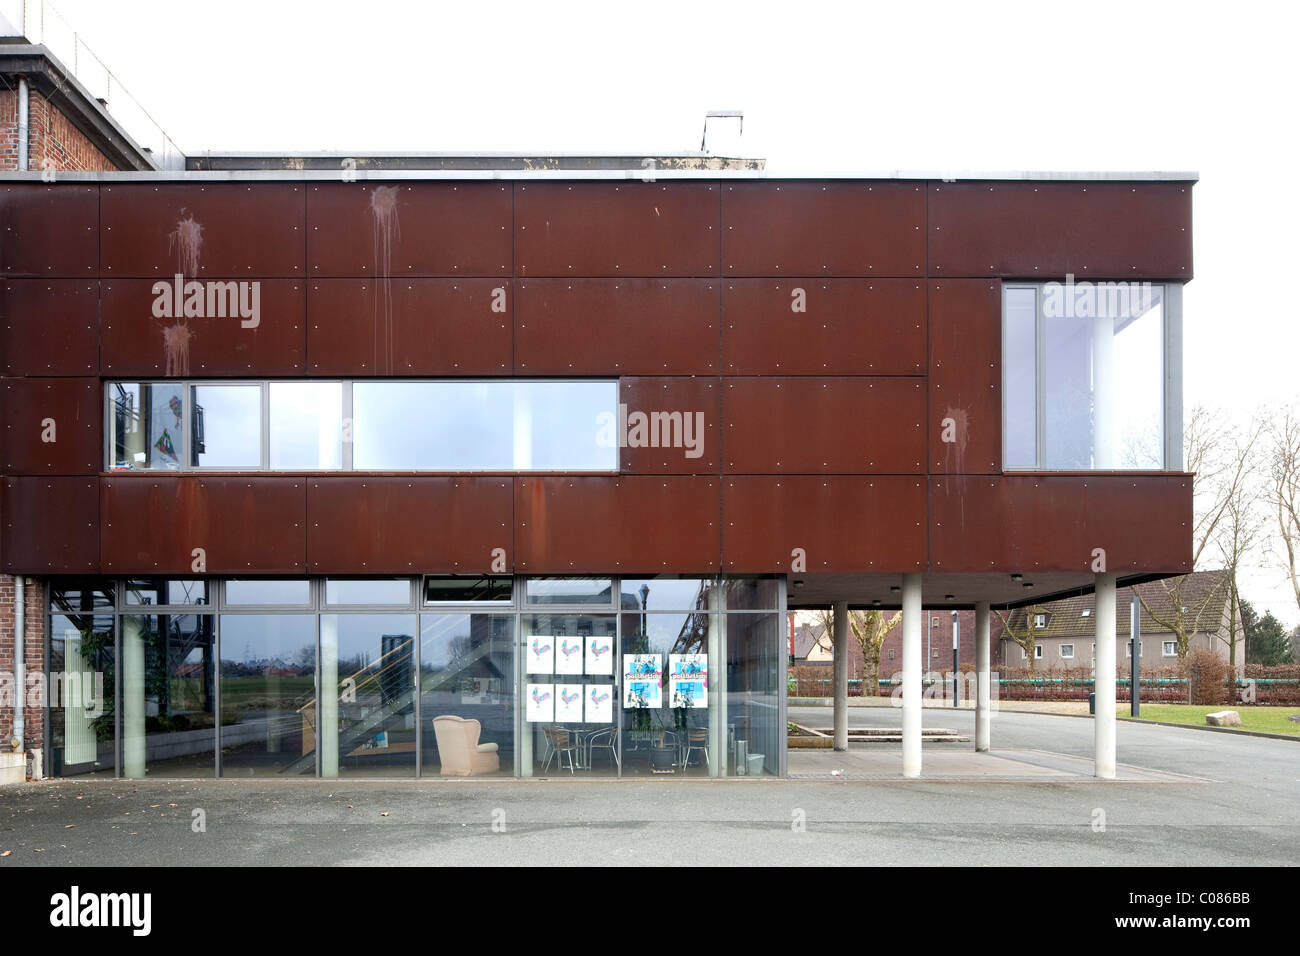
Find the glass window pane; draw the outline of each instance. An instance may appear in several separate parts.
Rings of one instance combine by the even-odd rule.
[[[353,388],[354,442],[354,467],[359,470],[433,470],[454,471],[511,470],[513,398],[509,383],[467,382],[357,382]]]
[[[1163,332],[1161,287],[1143,283],[1085,283],[1046,286],[1044,292],[1047,467],[1056,470],[1159,468],[1163,466]]]
[[[617,443],[602,442],[602,426],[617,413],[617,382],[469,382],[357,382],[353,387],[354,467],[359,470],[511,471],[546,470],[617,470]]]
[[[1025,288],[1008,288],[1004,292],[1003,368],[1004,432],[1004,468],[1037,468],[1037,290]]]
[[[115,658],[114,621],[111,614],[96,614],[91,607],[103,593],[88,589],[84,591],[62,590],[54,593],[58,600],[52,601],[50,621],[50,687],[48,700],[51,729],[51,766],[47,771],[54,776],[89,775],[111,777],[115,775]],[[85,612],[76,611],[76,605],[88,605]]]
[[[415,614],[329,614],[321,616],[321,643],[319,739],[321,775],[325,777],[361,775],[378,776],[414,776],[416,763],[416,732],[414,698],[414,650],[417,622]]]
[[[607,578],[539,578],[529,579],[525,584],[526,603],[533,605],[591,605],[610,606],[612,597],[612,580]]]
[[[514,701],[514,616],[510,614],[426,614],[421,617],[420,677],[419,681],[424,730],[422,737],[422,774],[453,776],[513,775],[515,760]],[[441,716],[479,722],[477,736],[457,720],[437,722]],[[496,753],[479,752],[476,746],[496,744]]]
[[[194,407],[191,464],[200,467],[237,468],[259,468],[261,464],[261,387],[257,385],[199,385],[190,387]]]
[[[313,615],[221,614],[222,776],[310,776],[315,774],[317,729],[315,684],[316,664],[316,621]]]
[[[207,580],[190,579],[145,578],[147,579],[130,579],[125,582],[125,597],[127,605],[203,606],[209,604]]]
[[[380,580],[374,579],[327,579],[326,584],[326,603],[330,605],[395,605],[406,606],[411,603],[409,578]]]
[[[709,619],[708,612],[650,613],[624,612],[622,616],[623,645],[621,650],[623,761],[623,776],[707,776],[721,753],[711,750],[710,708],[719,706],[716,681],[720,678],[709,666],[721,663],[715,653],[711,655]]]
[[[225,605],[268,606],[305,606],[311,603],[310,581],[302,579],[274,580],[245,580],[231,579],[226,582],[225,591]]]
[[[429,577],[424,580],[424,600],[426,604],[442,603],[491,602],[510,603],[513,599],[513,578],[509,576],[488,576],[480,577],[458,576]]]
[[[779,755],[785,730],[779,719],[779,674],[784,671],[785,655],[781,640],[783,616],[778,614],[720,614],[725,631],[726,651],[725,686],[726,708],[725,721],[732,743],[728,764],[731,773],[774,775],[779,772]],[[742,770],[737,755],[743,750],[746,758]]]
[[[691,610],[707,606],[709,590],[713,579],[661,577],[644,579],[623,579],[620,583],[620,609],[639,609],[652,611],[667,610]]]
[[[214,617],[207,615],[127,615],[122,618],[122,674],[121,689],[122,777],[137,779],[147,776],[182,777],[215,776],[215,752]]]
[[[617,412],[617,384],[612,382],[519,382],[514,384],[514,435],[513,470],[576,471],[616,471],[618,466],[617,442],[602,441],[602,432],[607,431]]]
[[[105,383],[105,399],[109,407],[110,429],[110,470],[179,470],[186,451],[184,389],[180,383],[111,383]]]
[[[617,620],[614,614],[590,615],[560,615],[538,614],[521,616],[519,636],[524,718],[523,733],[519,742],[521,771],[526,777],[548,774],[611,776],[617,774],[621,757],[617,732],[620,709],[617,637]]]
[[[334,470],[342,467],[342,451],[343,387],[341,382],[272,382],[269,388],[270,468],[285,470]]]

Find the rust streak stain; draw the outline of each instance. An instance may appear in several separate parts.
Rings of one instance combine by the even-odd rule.
[[[392,322],[393,316],[391,278],[393,240],[400,240],[400,225],[397,206],[398,186],[376,186],[371,193],[369,205],[372,229],[372,250],[375,276],[378,287],[374,318],[373,358],[375,371],[391,372],[393,363]],[[383,331],[383,344],[384,367],[379,365],[381,327]]]

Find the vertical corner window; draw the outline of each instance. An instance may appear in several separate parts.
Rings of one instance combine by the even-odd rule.
[[[1166,365],[1168,328],[1165,286],[1148,282],[1093,282],[1068,280],[1031,285],[1006,285],[1003,291],[1003,333],[1004,467],[1008,470],[1158,470],[1166,467]]]

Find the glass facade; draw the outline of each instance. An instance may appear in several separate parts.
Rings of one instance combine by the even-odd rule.
[[[1072,278],[1065,283],[1003,286],[1003,466],[1008,470],[1158,470],[1166,468],[1166,435],[1178,431],[1167,424],[1168,407],[1178,408],[1181,398],[1167,392],[1180,381],[1181,369],[1170,369],[1169,328],[1165,286],[1141,282],[1074,282]]]
[[[54,774],[144,777],[257,777],[570,776],[662,778],[782,773],[784,692],[783,581],[777,578],[538,578],[431,576],[422,578],[198,579],[160,578],[100,579],[52,584],[49,611],[51,767]]]
[[[609,441],[608,427],[618,411],[618,384],[614,380],[540,381],[513,380],[385,381],[105,382],[108,443],[105,467],[118,472],[171,470],[290,471],[419,471],[444,473],[558,471],[617,472],[618,443]]]

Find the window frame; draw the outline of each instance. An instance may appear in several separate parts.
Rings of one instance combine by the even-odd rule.
[[[100,395],[103,430],[102,463],[104,472],[113,476],[213,473],[226,474],[270,474],[274,475],[317,474],[325,475],[368,474],[492,475],[497,474],[526,475],[545,474],[618,475],[622,466],[620,449],[615,447],[610,469],[573,468],[567,469],[513,468],[475,468],[359,469],[354,466],[355,440],[347,439],[347,422],[352,421],[355,428],[353,389],[355,384],[506,384],[604,384],[612,389],[613,406],[608,410],[616,416],[621,398],[619,378],[457,378],[367,379],[311,376],[299,378],[168,378],[149,377],[104,379]],[[341,421],[342,425],[340,466],[336,468],[272,468],[271,463],[271,388],[272,384],[340,384],[342,389]],[[113,455],[115,442],[113,405],[110,399],[111,390],[118,385],[159,386],[179,389],[185,397],[183,428],[185,446],[176,468],[115,468]],[[258,387],[260,407],[259,463],[255,466],[197,465],[191,463],[194,410],[193,389],[201,386],[233,386]]]
[[[1059,657],[1062,659],[1074,660],[1075,656],[1074,643],[1063,643],[1058,645]],[[1069,649],[1069,654],[1065,653],[1067,648]]]
[[[1066,281],[1063,277],[1058,279],[1026,280],[1003,280],[1000,291],[999,360],[1002,366],[999,386],[1001,407],[1001,461],[1003,473],[1077,473],[1078,469],[1051,468],[1046,461],[1046,439],[1047,435],[1046,324],[1043,302],[1043,289],[1048,283]],[[1005,360],[1007,345],[1007,293],[1014,290],[1030,290],[1035,295],[1035,464],[1010,466],[1007,462],[1007,366]],[[1164,472],[1181,472],[1184,466],[1182,444],[1183,428],[1182,283],[1151,281],[1151,286],[1160,286],[1162,294],[1162,347],[1161,352],[1163,451],[1162,467],[1153,469],[1088,469],[1097,473],[1119,472],[1126,473],[1157,474]],[[1085,276],[1075,282],[1133,282],[1127,279]]]

